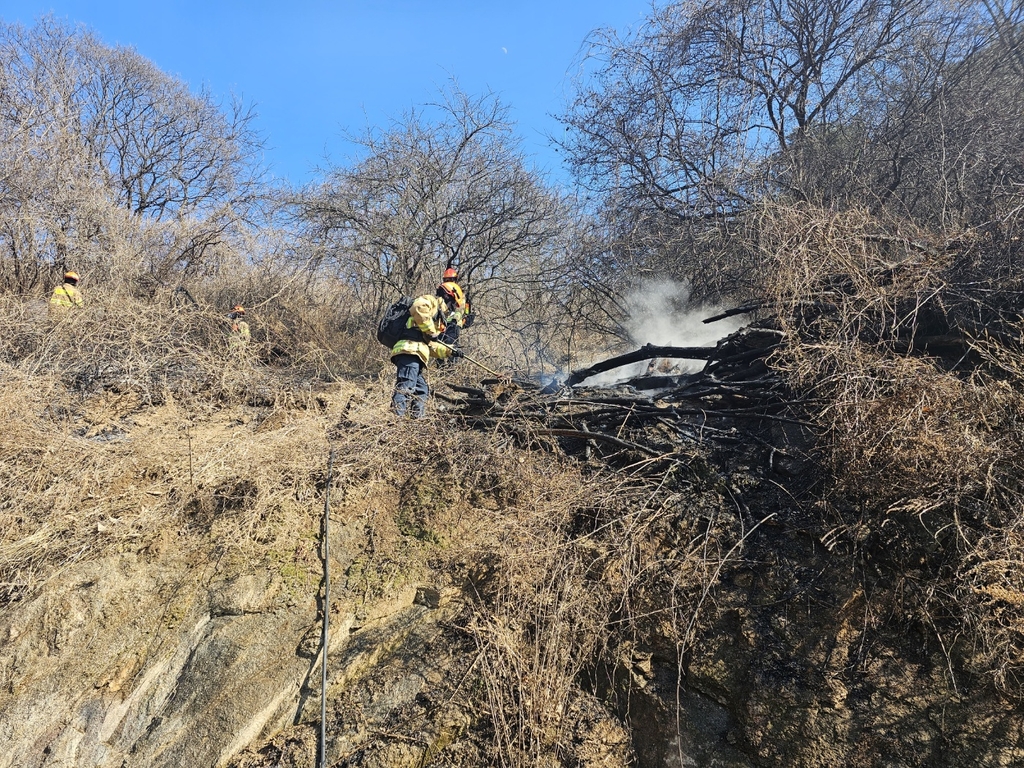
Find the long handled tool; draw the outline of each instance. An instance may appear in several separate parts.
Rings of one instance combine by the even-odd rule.
[[[508,374],[501,374],[488,367],[454,347],[446,343],[439,340],[435,340],[439,344],[453,351],[458,351],[462,358],[500,379],[505,379],[509,378]]]
[[[332,448],[329,455],[324,503],[322,539],[324,596],[321,647],[322,658],[321,695],[321,707],[319,745],[317,768],[326,768],[326,697],[328,693],[328,658],[329,636],[330,591],[329,554],[329,529],[330,489],[333,479],[333,462],[335,453]]]

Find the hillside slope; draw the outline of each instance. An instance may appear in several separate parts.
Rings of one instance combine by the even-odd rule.
[[[541,392],[475,379],[471,368],[437,372],[431,419],[396,422],[386,412],[390,381],[382,378],[327,383],[250,362],[189,359],[184,352],[167,374],[120,375],[109,365],[89,379],[87,359],[67,349],[57,370],[24,364],[2,368],[0,766],[307,766],[315,763],[319,728],[324,509],[329,508],[330,627],[325,743],[329,766],[1013,766],[1024,760],[1024,709],[1021,706],[1020,450],[1023,397],[1014,314],[985,319],[986,335],[965,330],[975,282],[950,279],[962,262],[916,262],[859,272],[822,265],[822,280],[790,285],[755,324],[784,343],[731,357],[745,366],[714,387],[688,385],[651,396],[630,389]],[[193,377],[179,375],[182,359],[195,366]],[[452,393],[485,394],[471,403]]]

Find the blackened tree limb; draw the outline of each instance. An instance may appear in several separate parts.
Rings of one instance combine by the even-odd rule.
[[[755,311],[767,305],[767,301],[757,301],[727,310],[719,314],[701,320],[703,324],[708,324],[732,317],[740,314],[744,314]]]
[[[633,352],[607,359],[585,369],[574,371],[566,381],[566,386],[573,386],[594,375],[626,365],[644,360],[656,358],[675,358],[699,360],[710,360],[716,352],[717,347],[690,347],[656,346],[649,344]]]
[[[654,456],[662,456],[662,452],[649,447],[615,437],[604,433],[571,429],[553,428],[544,428],[540,429],[530,429],[525,433],[531,435],[542,435],[577,438],[588,440],[600,440],[620,447],[634,450]]]

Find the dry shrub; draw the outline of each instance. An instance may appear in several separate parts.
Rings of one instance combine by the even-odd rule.
[[[514,521],[504,521],[501,547],[488,554],[484,572],[477,575],[479,602],[469,625],[479,651],[488,706],[493,721],[497,749],[508,765],[538,765],[551,758],[573,724],[567,719],[581,674],[592,664],[605,638],[617,588],[608,581],[598,583],[595,577],[605,570],[595,563],[596,555],[580,542],[566,541],[565,531],[573,510],[593,489],[562,487],[537,511],[521,510]]]
[[[908,224],[882,221],[862,211],[827,212],[809,207],[775,208],[764,211],[757,221],[758,244],[765,257],[765,288],[774,310],[789,331],[803,342],[817,341],[822,347],[815,347],[806,368],[799,368],[799,358],[790,364],[799,381],[817,377],[823,363],[828,373],[847,369],[844,357],[858,341],[885,345],[888,350],[919,331],[925,306],[932,312],[943,311],[942,294],[948,287],[949,272],[958,266],[958,252],[931,244],[935,240]]]
[[[1021,611],[1016,596],[1024,586],[1013,569],[1020,544],[1020,456],[1024,447],[1024,383],[1019,324],[1008,322],[1019,303],[1020,279],[989,273],[983,244],[968,237],[947,240],[857,212],[833,213],[805,207],[773,210],[762,217],[762,246],[770,262],[772,304],[789,341],[772,362],[808,401],[809,416],[818,424],[820,457],[832,475],[826,496],[837,519],[828,523],[858,534],[849,543],[852,551],[868,550],[876,563],[886,563],[893,583],[906,584],[948,653],[972,670],[990,672],[1004,689],[1019,690],[1024,661]]]
[[[141,296],[84,288],[86,308],[60,314],[49,313],[45,300],[0,295],[0,359],[27,372],[56,372],[73,388],[82,389],[114,383],[147,390],[147,396],[156,396],[161,389],[217,397],[245,396],[243,389],[259,387],[259,365],[285,370],[298,377],[328,381],[376,373],[387,360],[387,353],[374,336],[377,319],[364,317],[345,301],[345,292],[326,286],[313,286],[289,275],[263,275],[252,269],[218,276],[190,289],[160,290]],[[227,312],[237,303],[245,306],[253,340],[245,355],[229,355]],[[226,369],[247,371],[248,381],[221,381]]]
[[[205,312],[172,311],[168,308],[123,297],[104,296],[100,299],[90,298],[90,304],[81,310],[50,314],[36,306],[30,311],[19,300],[8,297],[0,309],[5,361],[25,374],[56,377],[71,390],[86,392],[103,388],[137,392],[148,402],[159,402],[166,391],[183,396],[217,396],[226,392],[222,379],[227,368],[228,350],[225,319]]]
[[[965,497],[984,497],[1013,456],[1006,451],[1021,438],[1013,417],[1022,400],[1008,388],[959,379],[916,358],[887,358],[862,349],[855,375],[820,381],[813,391],[828,401],[818,414],[832,441],[828,453],[833,471],[841,483],[836,491],[876,505],[905,505],[909,499],[928,499],[952,506]]]
[[[246,307],[253,335],[261,347],[261,358],[276,365],[285,365],[329,381],[375,373],[387,359],[386,350],[376,341],[375,334],[378,317],[364,309],[365,299],[350,285],[329,277],[313,279],[310,275],[276,263],[268,263],[219,274],[196,288],[194,295],[202,307],[219,308],[221,315],[237,303]]]
[[[582,742],[577,717],[582,687],[620,704],[620,714],[628,716],[629,687],[639,647],[651,648],[661,638],[672,638],[675,646],[666,662],[679,664],[700,630],[723,567],[738,560],[742,551],[736,518],[720,514],[720,499],[715,493],[702,505],[696,492],[673,496],[674,480],[661,485],[609,473],[584,478],[566,466],[558,485],[545,492],[542,506],[523,508],[500,522],[500,546],[489,553],[474,582],[477,598],[468,627],[476,642],[499,754],[506,765],[577,764]],[[632,760],[632,749],[623,744],[610,751],[624,766]]]

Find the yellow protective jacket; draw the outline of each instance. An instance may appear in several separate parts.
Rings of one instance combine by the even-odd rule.
[[[455,299],[455,308],[447,313],[445,319],[449,325],[455,324],[460,327],[464,327],[466,321],[466,317],[470,310],[469,303],[462,288],[455,281],[442,281],[442,287],[446,288]]]
[[[248,345],[251,338],[251,333],[249,325],[243,320],[239,319],[234,319],[231,323],[229,331],[229,348],[234,350],[243,348]]]
[[[406,324],[407,338],[400,339],[392,348],[392,357],[402,354],[414,354],[426,365],[431,358],[442,359],[448,358],[452,351],[447,347],[431,339],[441,334],[445,327],[444,315],[448,312],[447,302],[440,297],[425,294],[415,298],[410,309],[410,317]]]
[[[49,302],[50,309],[65,309],[73,307],[81,307],[85,304],[82,295],[76,287],[68,283],[65,283],[55,288]]]

